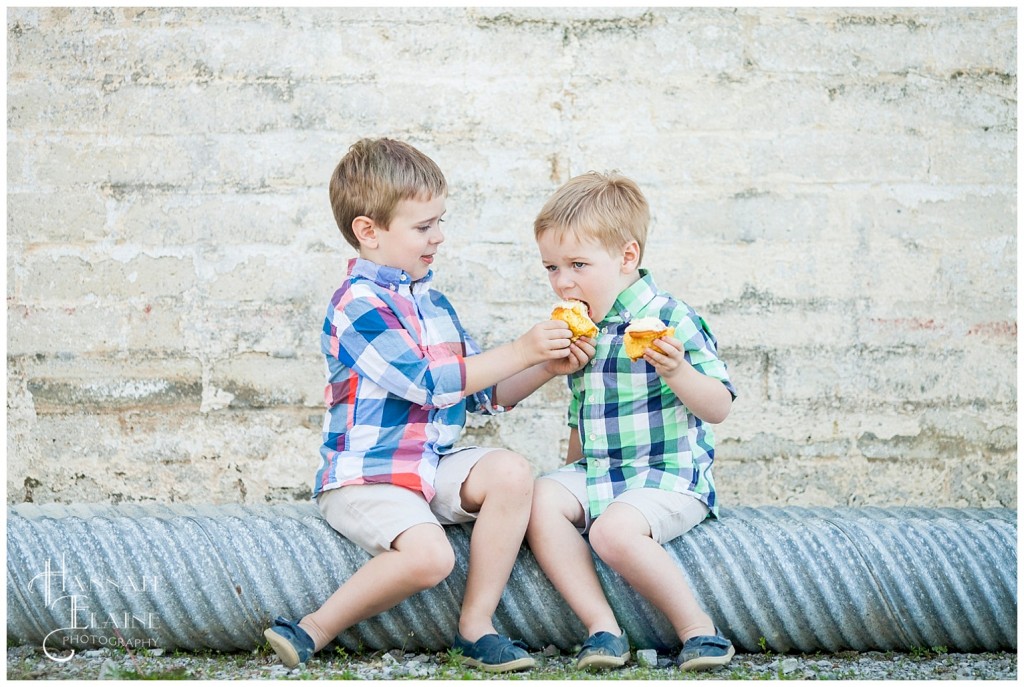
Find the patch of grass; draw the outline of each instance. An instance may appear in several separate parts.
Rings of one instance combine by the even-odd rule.
[[[708,672],[683,672],[674,666],[661,667],[641,666],[634,662],[621,669],[595,672],[577,671],[570,652],[532,653],[538,664],[533,670],[514,673],[490,673],[465,666],[456,651],[423,652],[415,657],[421,667],[407,666],[413,655],[397,656],[397,650],[390,652],[399,663],[393,663],[378,651],[360,653],[331,647],[297,670],[285,671],[274,656],[259,656],[257,652],[225,653],[208,650],[189,652],[172,650],[157,656],[146,650],[123,652],[110,648],[89,658],[78,656],[68,663],[52,662],[39,651],[20,647],[8,652],[7,680],[72,679],[103,679],[126,680],[270,680],[453,681],[617,681],[828,680],[864,679],[866,674],[857,663],[865,654],[854,651],[793,655],[800,668],[781,673],[781,662],[792,657],[784,655],[767,655],[756,650],[738,655],[729,666]],[[896,662],[900,671],[913,671],[914,679],[953,679],[964,656],[950,653],[944,646],[920,647],[913,652],[866,652],[872,675],[876,680],[887,662]],[[999,660],[1001,677],[1017,673],[1007,666],[1007,653],[977,654],[978,660]]]
[[[728,671],[728,680],[739,681],[762,680],[771,679],[771,676],[751,672],[750,669],[744,666],[734,666],[730,665],[722,670]],[[691,677],[688,679],[701,679],[701,673],[688,672],[684,674]]]
[[[790,673],[784,673],[781,667],[776,669],[776,674],[771,678],[782,681],[805,680],[807,679],[802,671],[793,671]]]
[[[327,679],[334,680],[361,680],[362,678],[355,672],[347,668],[338,673],[334,673],[328,676]]]
[[[22,659],[14,663],[9,663],[7,667],[7,680],[30,680],[39,678],[39,674],[29,661]]]
[[[195,678],[183,667],[173,668],[168,670],[142,671],[135,669],[120,668],[115,668],[110,671],[109,679],[132,680],[190,680]]]
[[[440,666],[441,674],[436,676],[444,679],[467,680],[480,679],[479,672],[463,664],[461,659],[463,654],[460,649],[449,648],[444,654],[443,661]]]
[[[909,652],[910,658],[916,660],[925,660],[933,658],[937,656],[948,654],[948,648],[944,646],[935,646],[933,647],[912,647]]]
[[[254,655],[261,656],[265,656],[274,655],[274,652],[268,640],[267,641],[264,637],[257,645],[253,651]]]

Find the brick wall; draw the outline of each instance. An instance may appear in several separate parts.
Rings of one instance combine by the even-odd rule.
[[[471,333],[486,347],[509,341],[549,312],[551,295],[532,238],[532,219],[548,195],[570,175],[615,167],[640,182],[653,208],[653,228],[645,262],[661,285],[699,309],[713,326],[742,395],[718,433],[717,476],[724,504],[1016,506],[1016,11],[1012,9],[316,9],[20,9],[7,10],[8,503],[95,501],[270,502],[307,498],[318,459],[323,367],[318,336],[327,302],[353,252],[336,232],[327,201],[326,181],[339,156],[360,136],[387,135],[409,140],[437,160],[451,182],[447,239],[435,271]],[[554,381],[504,418],[471,420],[469,440],[510,446],[545,471],[558,464],[564,451],[566,389]]]

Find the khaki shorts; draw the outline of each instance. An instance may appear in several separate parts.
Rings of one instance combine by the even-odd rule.
[[[392,542],[407,529],[420,524],[450,525],[475,521],[477,515],[461,509],[461,488],[471,470],[482,457],[496,449],[472,447],[446,454],[439,462],[434,484],[436,492],[434,498],[428,503],[421,493],[391,484],[374,484],[352,485],[329,490],[318,495],[317,503],[325,519],[336,531],[374,556],[390,550]]]
[[[647,521],[651,529],[652,538],[660,544],[666,543],[690,530],[705,519],[709,512],[708,507],[693,495],[688,493],[675,492],[653,488],[627,490],[614,499],[612,503],[625,503],[637,509]],[[541,479],[550,479],[557,482],[569,491],[583,507],[584,523],[575,523],[582,535],[588,532],[592,524],[586,489],[586,476],[584,472],[564,470],[544,475]]]

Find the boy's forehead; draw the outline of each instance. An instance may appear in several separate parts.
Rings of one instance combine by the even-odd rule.
[[[539,241],[542,251],[546,249],[561,256],[572,257],[578,257],[593,253],[597,251],[607,252],[606,248],[594,237],[586,236],[581,237],[572,231],[547,231],[541,235]]]
[[[397,214],[421,214],[424,212],[430,213],[439,211],[444,212],[446,203],[446,196],[442,195],[436,196],[428,193],[403,199],[399,201],[396,207]]]

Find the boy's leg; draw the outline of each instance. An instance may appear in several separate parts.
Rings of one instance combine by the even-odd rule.
[[[459,634],[470,643],[485,635],[495,633],[493,617],[521,547],[529,518],[533,484],[531,467],[522,456],[506,450],[490,450],[472,466],[459,491],[462,510],[477,514],[471,537],[466,589],[459,621]]]
[[[590,543],[597,555],[611,568],[619,574],[640,594],[665,615],[683,642],[692,637],[715,634],[714,622],[698,603],[679,566],[671,556],[652,536],[651,526],[644,514],[631,505],[615,501],[593,523],[590,533]]]
[[[619,635],[621,631],[598,579],[590,548],[578,529],[584,525],[585,515],[582,504],[566,487],[552,479],[540,478],[535,483],[533,505],[527,535],[527,541],[541,568],[556,589],[587,628],[589,636],[601,631]]]
[[[434,524],[418,524],[400,534],[393,542],[390,550],[377,555],[361,567],[316,611],[304,617],[298,624],[313,638],[316,652],[335,639],[342,631],[361,621],[391,608],[415,593],[431,588],[446,578],[454,566],[454,553],[442,528]]]
[[[432,587],[445,578],[454,567],[454,553],[446,535],[422,494],[390,484],[368,484],[342,487],[319,494],[317,502],[324,517],[334,530],[374,556],[358,570],[317,610],[301,619],[297,625],[312,639],[313,651],[320,650],[353,624],[390,608],[418,591]],[[284,646],[283,660],[294,662],[296,657]]]

